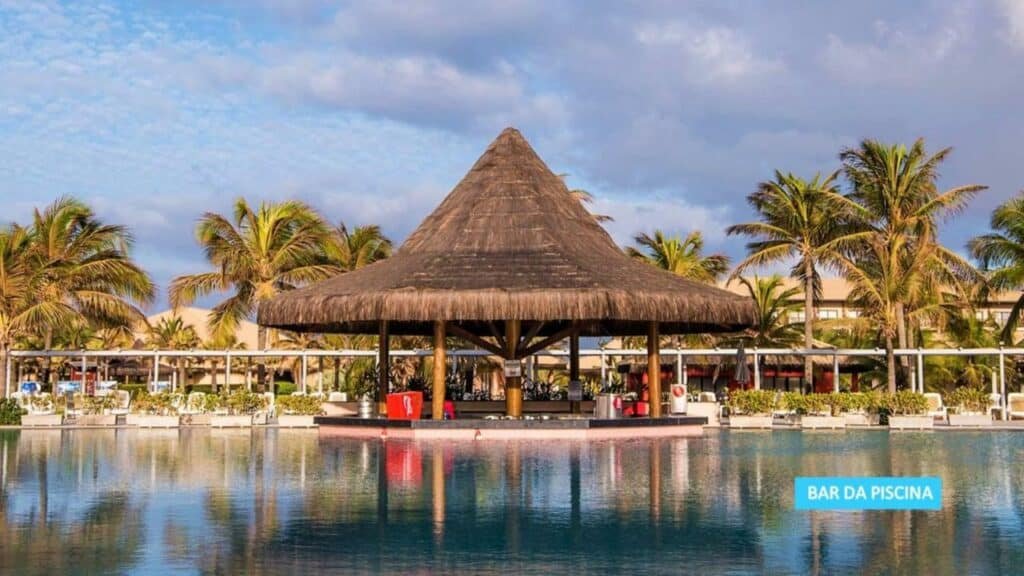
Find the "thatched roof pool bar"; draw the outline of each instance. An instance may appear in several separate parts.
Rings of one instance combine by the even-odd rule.
[[[550,169],[517,130],[508,127],[496,138],[452,192],[418,227],[391,258],[276,297],[259,308],[259,323],[270,327],[309,332],[379,333],[381,365],[387,365],[389,335],[432,335],[435,351],[432,416],[442,418],[445,368],[444,339],[447,334],[461,338],[510,361],[520,360],[569,337],[571,350],[578,351],[579,336],[646,335],[652,376],[649,385],[651,398],[660,398],[658,334],[736,331],[754,324],[754,311],[749,299],[703,283],[687,280],[628,257]],[[506,412],[520,417],[522,397],[519,377],[509,377],[506,386]],[[381,370],[380,401],[388,390],[387,370]],[[578,354],[571,355],[570,378],[578,378]],[[653,401],[650,415],[660,416],[660,402]]]

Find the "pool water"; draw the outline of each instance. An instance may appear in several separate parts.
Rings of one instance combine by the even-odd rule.
[[[830,433],[713,431],[700,438],[579,443],[471,443],[320,439],[316,431],[167,430],[0,431],[0,572],[5,574],[192,573],[310,573],[320,570],[343,573],[563,573],[840,574],[1008,574],[1024,572],[1024,432]],[[793,510],[793,478],[798,475],[899,476],[937,475],[943,478],[943,509],[937,512],[806,512]]]

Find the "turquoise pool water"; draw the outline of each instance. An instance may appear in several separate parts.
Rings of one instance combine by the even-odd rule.
[[[889,433],[711,432],[702,438],[596,443],[416,443],[320,439],[315,431],[119,431],[0,431],[0,572],[7,574],[186,573],[310,573],[319,570],[347,573],[601,573],[803,574],[810,573],[1007,574],[1024,572],[1024,433],[1002,432]],[[793,510],[793,478],[798,475],[939,475],[944,480],[943,509],[938,512],[803,512]]]

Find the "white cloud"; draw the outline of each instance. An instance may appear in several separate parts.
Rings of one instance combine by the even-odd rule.
[[[828,72],[837,78],[848,83],[869,85],[891,83],[908,85],[932,75],[941,75],[948,70],[949,63],[971,39],[972,22],[964,5],[953,5],[941,23],[930,30],[914,31],[884,20],[876,20],[873,24],[874,40],[869,42],[850,41],[835,33],[828,34],[826,46],[820,56],[820,62]]]
[[[699,27],[680,21],[665,22],[646,22],[638,25],[634,31],[636,40],[642,45],[656,49],[669,50],[673,55],[680,56],[688,74],[696,74],[697,81],[709,83],[723,82],[728,83],[782,70],[784,66],[780,60],[757,57],[748,38],[741,32],[735,29],[721,26]]]
[[[1024,50],[1024,1],[1020,0],[996,0],[997,4],[1006,20],[1006,26],[1004,32],[1004,40],[1015,49]]]

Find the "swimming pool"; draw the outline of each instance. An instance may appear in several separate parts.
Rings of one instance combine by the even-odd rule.
[[[476,573],[705,573],[947,573],[1006,574],[1024,570],[1024,432],[947,432],[891,434],[883,431],[833,433],[712,431],[699,438],[596,442],[421,442],[321,439],[315,431],[170,430],[0,431],[0,570],[4,573],[302,573],[315,570],[358,573],[419,573],[453,571]],[[809,512],[793,510],[793,478],[797,476],[937,475],[943,478],[943,508],[937,512]]]

